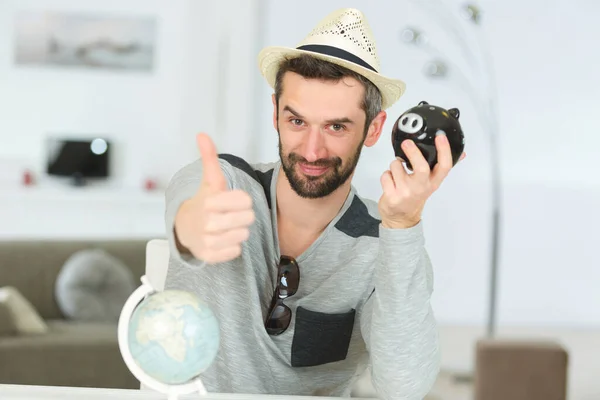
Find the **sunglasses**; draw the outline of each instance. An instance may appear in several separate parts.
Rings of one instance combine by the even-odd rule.
[[[293,257],[281,256],[278,268],[278,276],[276,286],[265,323],[265,327],[269,335],[278,335],[286,331],[290,324],[292,316],[292,310],[282,302],[296,293],[299,285],[300,277],[299,267],[296,261]]]

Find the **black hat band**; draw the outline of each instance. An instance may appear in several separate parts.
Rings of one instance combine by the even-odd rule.
[[[336,47],[325,45],[305,45],[297,47],[298,50],[303,50],[317,53],[338,58],[348,61],[368,69],[374,72],[378,73],[378,71],[366,62],[359,57],[342,49]]]

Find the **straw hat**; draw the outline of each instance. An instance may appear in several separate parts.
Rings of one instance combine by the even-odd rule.
[[[405,85],[403,81],[386,77],[380,74],[380,63],[372,31],[363,13],[357,9],[345,8],[333,12],[319,22],[317,26],[294,48],[275,46],[266,47],[259,53],[258,60],[260,70],[270,86],[274,88],[279,63],[286,57],[308,54],[313,56],[345,67],[362,75],[371,81],[380,91],[382,95],[382,109],[386,109],[395,103],[405,92]]]

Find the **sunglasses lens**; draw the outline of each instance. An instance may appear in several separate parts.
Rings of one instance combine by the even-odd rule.
[[[299,268],[295,260],[289,257],[282,256],[280,261],[279,274],[279,294],[280,298],[285,298],[295,294],[298,289],[299,283]]]
[[[290,323],[291,319],[291,311],[288,307],[280,303],[275,306],[270,314],[267,319],[266,324],[265,323],[267,332],[271,335],[278,335],[284,332],[288,327]]]
[[[271,304],[270,311],[265,322],[265,327],[269,335],[279,335],[284,332],[289,326],[291,321],[292,315],[291,309],[284,304],[282,300],[295,294],[298,290],[300,275],[298,265],[293,257],[281,256],[278,268],[278,280],[274,295]]]

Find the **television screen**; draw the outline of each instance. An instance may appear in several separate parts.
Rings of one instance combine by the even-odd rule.
[[[77,176],[85,178],[105,178],[109,176],[109,166],[110,144],[106,139],[97,138],[92,140],[50,139],[49,140],[47,171],[48,175],[73,177]]]

